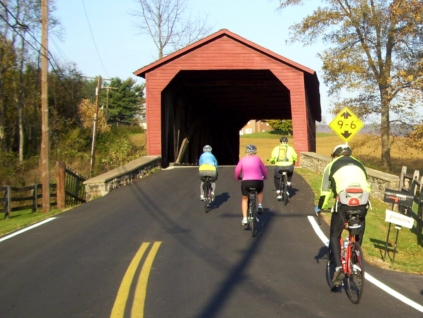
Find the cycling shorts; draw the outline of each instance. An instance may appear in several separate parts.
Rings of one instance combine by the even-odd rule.
[[[256,188],[257,193],[261,193],[264,187],[264,183],[263,180],[246,180],[241,182],[241,191],[243,196],[248,196],[249,192],[249,188]]]

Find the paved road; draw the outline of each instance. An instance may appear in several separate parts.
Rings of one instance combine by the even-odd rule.
[[[315,232],[309,220],[314,206],[313,194],[304,180],[295,174],[293,182],[292,197],[287,206],[275,200],[271,179],[265,182],[265,212],[260,221],[260,232],[255,239],[241,225],[240,200],[240,183],[233,180],[233,167],[221,167],[213,210],[206,214],[199,199],[199,184],[196,168],[185,167],[164,170],[126,186],[115,190],[106,196],[62,214],[49,222],[6,240],[0,241],[0,317],[117,317],[120,310],[125,317],[350,317],[422,317],[422,312],[395,298],[367,280],[362,301],[359,305],[351,304],[345,293],[330,293],[325,277],[325,262],[326,248]],[[367,266],[369,274],[421,306],[423,302],[422,276],[391,272]],[[323,234],[329,235],[327,226],[322,225]]]

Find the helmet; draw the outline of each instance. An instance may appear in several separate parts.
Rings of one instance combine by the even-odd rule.
[[[352,154],[352,150],[351,149],[348,145],[349,144],[340,144],[342,145],[338,145],[333,149],[333,153],[330,155],[333,157],[337,157],[342,155],[346,155],[349,156]]]
[[[256,154],[257,152],[257,147],[255,145],[251,144],[250,143],[247,147],[246,145],[246,153],[251,154]]]
[[[211,152],[212,151],[212,147],[209,145],[205,145],[203,148],[203,152]]]
[[[281,137],[280,140],[281,143],[288,143],[288,138],[286,137]]]

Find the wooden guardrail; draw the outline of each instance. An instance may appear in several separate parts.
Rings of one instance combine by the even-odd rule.
[[[5,213],[5,219],[9,217],[11,212],[31,209],[34,213],[43,205],[39,201],[42,197],[42,184],[34,184],[34,185],[23,187],[14,187],[8,186],[0,187],[0,203],[4,203],[3,207],[0,211],[1,212]],[[57,205],[57,199],[56,184],[50,184],[50,194],[51,200],[50,204],[53,206]]]
[[[82,176],[66,168],[66,165],[62,162],[56,162],[56,184],[50,184],[50,205],[62,209],[66,207],[86,202],[85,197],[85,187],[83,183],[86,179]],[[33,212],[37,212],[38,208],[42,207],[42,202],[39,201],[42,199],[42,184],[34,184],[34,185],[22,187],[16,187],[8,186],[0,187],[0,208],[2,202],[4,207],[0,209],[0,213],[5,213],[5,219],[9,217],[11,212],[31,209]]]

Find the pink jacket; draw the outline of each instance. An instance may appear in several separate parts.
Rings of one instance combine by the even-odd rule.
[[[236,180],[242,177],[242,180],[262,180],[268,178],[268,173],[267,169],[262,162],[259,157],[255,155],[251,156],[252,155],[247,155],[240,159],[240,160],[236,166],[234,176]]]

